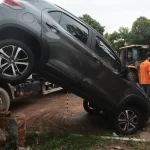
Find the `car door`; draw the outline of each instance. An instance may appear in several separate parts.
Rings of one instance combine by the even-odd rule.
[[[50,51],[48,60],[47,65],[47,69],[62,80],[63,80],[70,83],[71,84],[79,84],[82,82],[83,78],[83,70],[82,66],[83,52],[85,51],[86,47],[87,44],[91,44],[89,38],[90,34],[91,34],[88,29],[82,24],[67,14],[63,13],[63,12],[47,9],[46,9],[42,11],[42,37],[43,43],[48,43],[49,51]]]
[[[92,54],[96,61],[95,65],[93,67],[88,65],[86,65],[90,67],[86,67],[86,71],[87,75],[86,78],[84,78],[82,86],[86,92],[91,94],[90,96],[92,97],[96,104],[100,104],[98,105],[102,107],[102,109],[113,107],[115,107],[117,105],[119,100],[121,100],[121,93],[122,95],[124,90],[121,88],[125,88],[126,84],[124,79],[121,78],[121,73],[120,75],[121,69],[121,64],[119,60],[115,54],[107,44],[102,40],[100,36],[99,36],[95,33],[93,33],[92,44],[92,48],[94,52]],[[92,64],[92,62],[89,63]]]

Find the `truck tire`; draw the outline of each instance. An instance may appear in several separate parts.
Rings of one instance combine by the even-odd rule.
[[[10,98],[8,94],[4,89],[0,88],[0,112],[7,111],[9,110],[10,104]]]
[[[34,63],[34,56],[32,50],[24,43],[18,40],[12,39],[7,39],[0,42],[0,79],[2,82],[6,82],[14,84],[17,84],[22,82],[28,78],[32,72],[33,71]]]
[[[138,77],[136,73],[137,72],[130,71],[127,75],[127,80],[132,81],[130,82],[137,83],[138,81]]]

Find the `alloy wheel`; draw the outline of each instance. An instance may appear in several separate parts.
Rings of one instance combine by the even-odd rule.
[[[118,118],[118,124],[120,129],[126,132],[128,132],[132,131],[137,127],[139,120],[138,116],[134,111],[130,110],[126,110],[123,112],[121,112]]]
[[[0,50],[0,73],[5,76],[10,77],[16,77],[21,75],[28,69],[29,63],[29,58],[26,52],[21,48],[17,46],[11,45],[7,45],[9,46],[2,47]]]

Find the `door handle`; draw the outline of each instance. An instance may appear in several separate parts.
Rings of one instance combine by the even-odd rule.
[[[92,57],[96,59],[97,59],[97,56],[93,53],[92,52]]]
[[[116,75],[121,76],[118,71],[114,71],[114,75],[115,73]]]
[[[100,63],[99,59],[97,57],[93,52],[92,55],[92,56],[94,60],[98,63]]]
[[[60,33],[60,32],[56,26],[54,25],[50,25],[50,24],[46,22],[46,24],[53,32],[57,32]]]

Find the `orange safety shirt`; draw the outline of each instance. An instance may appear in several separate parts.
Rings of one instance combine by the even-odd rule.
[[[142,64],[141,62],[140,69],[140,84],[150,84],[150,73],[149,75],[150,69],[150,62],[147,60],[145,60]]]

